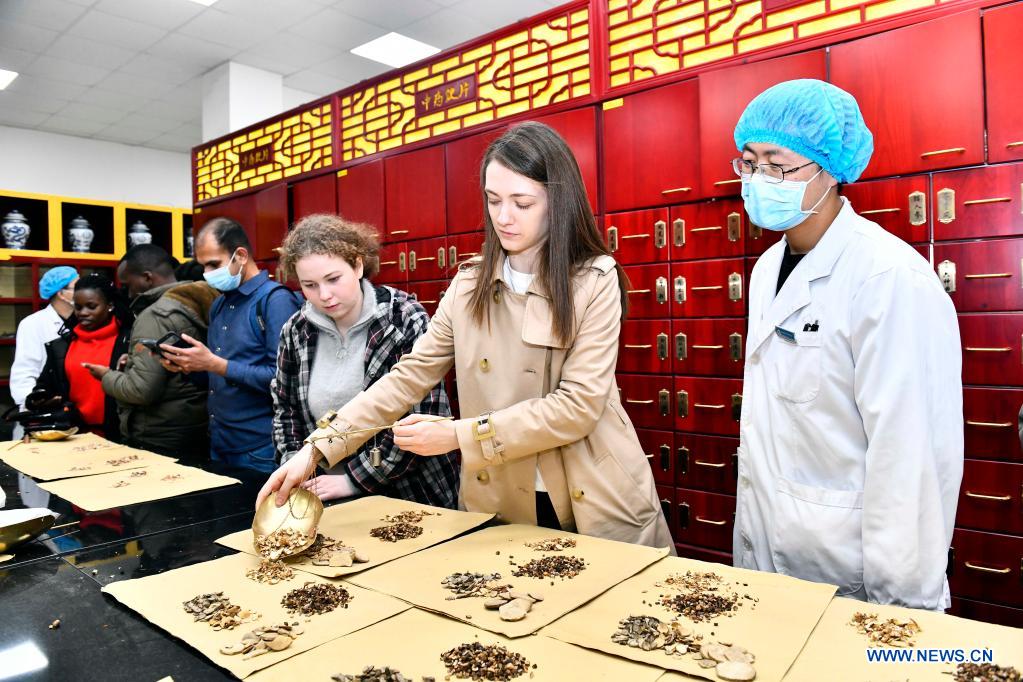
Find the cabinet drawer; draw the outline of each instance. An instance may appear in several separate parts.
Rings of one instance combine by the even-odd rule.
[[[1009,164],[974,168],[966,170],[935,174],[932,181],[934,237],[935,241],[986,237],[1023,235],[1023,213],[1021,209],[1023,181],[1023,163]]]
[[[671,292],[670,274],[670,264],[665,264],[629,266],[624,268],[626,274],[629,281],[628,287],[629,318],[664,318],[670,316],[671,307],[669,303]]]
[[[842,193],[850,202],[857,213],[877,223],[883,228],[909,243],[927,242],[930,237],[930,226],[928,206],[929,194],[929,177],[924,175],[864,182],[846,185],[842,189]]]
[[[672,430],[673,422],[672,403],[672,378],[668,376],[621,374],[617,374],[617,380],[622,403],[635,426],[653,429]]]
[[[684,319],[674,320],[671,325],[670,352],[673,357],[673,367],[676,374],[741,378],[743,374],[746,328],[746,320],[742,317],[721,319]]]
[[[965,429],[965,457],[974,459],[1007,460],[1017,462],[1023,462],[1017,425],[1020,407],[1023,406],[1023,390],[974,388],[970,387],[963,390]]]
[[[741,200],[727,199],[672,207],[670,211],[671,258],[676,261],[715,258],[722,258],[743,256],[745,251],[746,216]]]
[[[964,463],[964,470],[956,518],[956,527],[1023,535],[1023,468],[1022,464],[967,459]]]
[[[674,393],[675,407],[675,430],[693,433],[738,436],[742,402],[742,381],[737,379],[721,379],[686,377],[675,377]]]
[[[644,452],[651,466],[655,482],[659,485],[673,486],[675,475],[674,448],[674,433],[667,431],[658,431],[643,429],[637,429],[637,433]]]
[[[952,595],[1019,607],[1023,605],[1023,538],[1012,536],[955,528],[950,554],[950,569],[949,582]]]
[[[678,318],[693,317],[739,317],[745,315],[746,309],[748,279],[745,275],[744,259],[727,259],[676,263],[671,264],[671,283],[672,317]]]
[[[668,211],[664,209],[652,209],[611,214],[604,217],[605,242],[613,255],[622,265],[666,262],[670,260],[671,240],[668,219]]]
[[[959,314],[961,340],[963,348],[963,384],[1015,386],[1023,386],[1023,350],[1020,345],[1023,332],[1023,314],[1004,313],[1000,314]]]
[[[444,292],[450,283],[449,280],[435,280],[437,281],[417,282],[410,282],[407,286],[407,290],[426,310],[431,317],[435,314],[437,307]]]
[[[943,285],[959,312],[1011,311],[1023,309],[1023,239],[1010,239],[963,243],[938,243],[934,245],[934,267]]]
[[[622,325],[620,337],[617,371],[656,374],[669,374],[672,370],[672,356],[674,349],[671,335],[672,327],[670,320],[626,320]]]
[[[680,487],[736,495],[737,467],[737,452],[739,440],[734,438],[696,435],[685,433],[677,433],[676,438],[675,484]]]
[[[736,500],[734,496],[709,493],[680,488],[676,490],[676,511],[678,532],[675,540],[680,543],[715,549],[724,552],[730,552],[732,548],[732,532],[734,521]]]

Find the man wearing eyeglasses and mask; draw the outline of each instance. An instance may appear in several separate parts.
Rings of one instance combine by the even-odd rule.
[[[873,602],[941,610],[951,605],[945,573],[963,467],[963,428],[960,343],[955,310],[927,261],[905,243],[860,215],[839,192],[839,184],[856,181],[870,159],[874,144],[854,99],[841,89],[821,81],[799,80],[776,85],[752,100],[740,118],[733,138],[742,156],[732,162],[742,181],[742,195],[750,220],[761,228],[784,232],[784,238],[761,257],[752,272],[733,549],[735,565],[839,585],[839,594]]]

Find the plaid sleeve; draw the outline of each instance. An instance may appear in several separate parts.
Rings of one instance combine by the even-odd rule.
[[[282,329],[278,351],[276,373],[271,382],[271,393],[274,405],[273,428],[273,439],[280,461],[286,461],[300,449],[307,434],[303,413],[304,407],[299,388],[301,379],[301,363],[298,353],[309,352],[297,340],[297,333],[294,316]]]

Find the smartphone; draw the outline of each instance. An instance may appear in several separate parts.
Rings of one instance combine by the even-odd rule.
[[[163,352],[159,345],[160,342],[154,339],[144,339],[138,339],[138,343],[147,349],[153,354],[160,357],[163,357]]]
[[[164,344],[173,346],[179,348],[191,348],[193,345],[183,339],[178,332],[171,331],[169,332],[159,339],[158,344]]]

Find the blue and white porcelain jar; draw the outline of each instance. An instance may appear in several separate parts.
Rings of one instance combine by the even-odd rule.
[[[71,247],[71,251],[81,253],[88,253],[94,238],[94,232],[91,228],[89,221],[82,216],[78,216],[70,222],[69,234]]]
[[[24,249],[31,232],[31,229],[24,216],[18,211],[15,208],[6,215],[0,228],[5,242],[6,248],[19,250]]]

